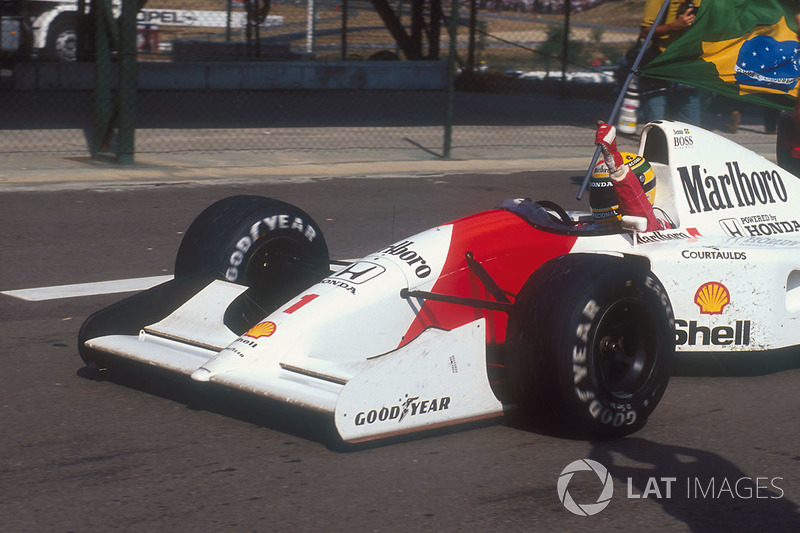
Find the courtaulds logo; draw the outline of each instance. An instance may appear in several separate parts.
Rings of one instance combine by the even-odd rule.
[[[726,305],[730,304],[730,294],[727,288],[721,282],[711,281],[700,286],[695,294],[694,301],[700,308],[700,313],[712,315],[722,313]]]
[[[572,462],[563,469],[558,479],[557,488],[559,499],[566,509],[575,514],[581,516],[591,516],[597,514],[607,507],[611,500],[614,488],[612,478],[608,471],[602,464],[590,459],[583,459]],[[602,490],[595,503],[579,504],[573,499],[568,490],[568,486],[574,474],[580,471],[593,471],[598,477],[602,484]]]

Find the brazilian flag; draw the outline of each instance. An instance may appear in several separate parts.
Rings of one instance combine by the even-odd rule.
[[[797,28],[795,16],[800,10],[798,1],[782,0],[702,0],[692,25],[658,57],[639,70],[641,75],[694,86],[732,97],[776,108],[793,109],[798,95],[798,79],[800,75],[800,58]]]

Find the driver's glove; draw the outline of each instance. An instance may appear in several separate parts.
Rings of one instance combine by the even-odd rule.
[[[623,159],[617,147],[616,136],[616,128],[602,121],[598,121],[595,142],[596,145],[600,146],[605,162],[610,174],[616,174],[618,169],[623,165]]]

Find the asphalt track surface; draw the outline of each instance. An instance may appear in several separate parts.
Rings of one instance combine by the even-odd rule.
[[[100,374],[85,371],[76,347],[77,331],[87,314],[121,298],[115,294],[30,303],[0,294],[0,330],[3,376],[0,388],[0,531],[306,531],[310,530],[353,531],[800,531],[800,426],[800,368],[790,356],[773,365],[709,364],[674,376],[664,398],[646,427],[634,436],[608,443],[565,439],[514,420],[355,448],[342,448],[332,441],[326,421],[279,406],[230,396],[208,398],[184,382],[156,375]],[[148,186],[97,186],[89,190],[0,193],[0,290],[6,290],[170,274],[182,232],[202,209],[219,198],[240,193],[271,195],[303,207],[320,223],[334,257],[357,257],[432,225],[490,207],[505,197],[550,198],[576,208],[574,172],[524,172],[488,175],[424,175],[388,178],[349,178]],[[592,459],[608,468],[615,490],[608,506],[595,516],[575,516],[560,503],[557,485],[561,473],[573,460]],[[578,503],[595,503],[601,490],[600,479],[591,472],[577,472],[569,484],[569,495]]]

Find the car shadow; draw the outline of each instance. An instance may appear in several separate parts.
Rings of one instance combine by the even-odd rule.
[[[564,428],[550,413],[532,412],[511,408],[506,409],[503,417],[426,430],[354,444],[343,442],[335,427],[333,417],[279,401],[261,397],[208,383],[198,383],[185,376],[133,362],[121,360],[111,368],[102,370],[83,366],[75,372],[81,378],[96,381],[107,381],[185,405],[188,409],[206,411],[322,444],[333,451],[346,453],[461,432],[500,423],[516,429],[558,439],[585,440],[586,437]],[[753,376],[800,368],[800,353],[796,350],[782,350],[766,354],[731,354],[677,355],[672,375],[697,376]],[[596,443],[597,449],[612,449],[616,442],[629,443],[640,439],[629,438]],[[622,448],[628,450],[628,444],[622,444]]]
[[[615,480],[615,499],[624,498],[642,500],[646,494],[648,502],[660,504],[665,512],[684,523],[690,531],[704,532],[759,531],[800,531],[800,516],[797,504],[788,498],[784,488],[787,482],[780,471],[746,472],[730,461],[716,454],[698,449],[652,442],[641,438],[630,438],[594,443],[589,458],[603,465]],[[666,489],[668,482],[672,487],[668,498]]]
[[[757,352],[734,352],[694,353],[676,353],[673,363],[672,376],[717,377],[735,377],[760,376],[800,368],[800,350],[796,347],[783,349]]]
[[[333,416],[317,412],[301,407],[208,383],[199,383],[186,376],[129,361],[120,361],[111,368],[101,370],[86,366],[77,370],[76,375],[84,379],[95,381],[106,381],[184,405],[187,409],[209,412],[320,444],[335,452],[347,453],[382,447],[494,425],[500,422],[502,418],[491,419],[420,431],[358,443],[344,443],[336,429]]]
[[[84,366],[75,373],[82,378],[95,381],[106,381],[184,405],[191,410],[207,411],[254,425],[274,430],[330,447],[338,438],[332,417],[285,403],[222,387],[209,383],[198,383],[185,376],[139,364],[126,361],[104,370]]]

